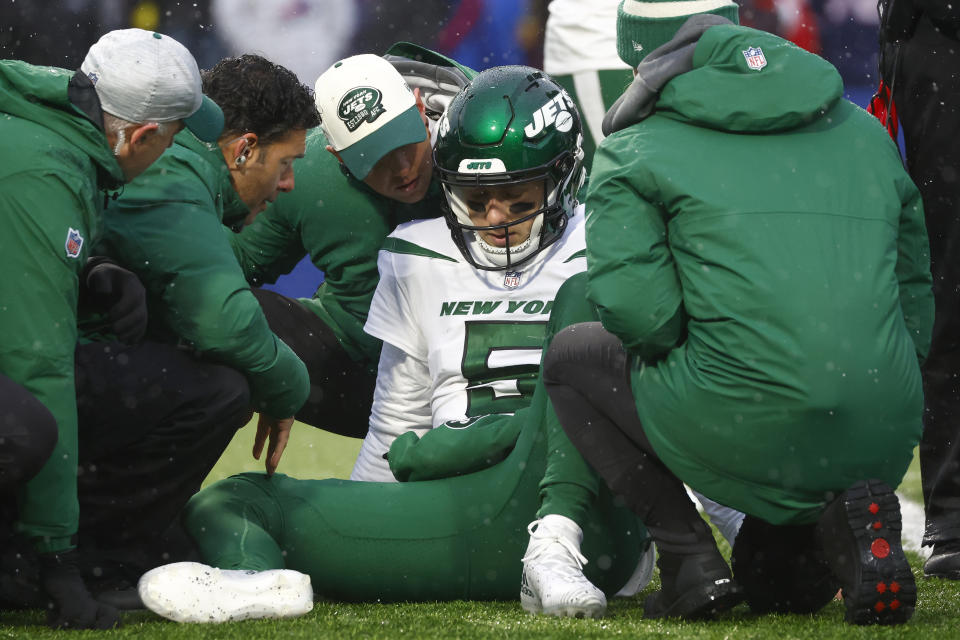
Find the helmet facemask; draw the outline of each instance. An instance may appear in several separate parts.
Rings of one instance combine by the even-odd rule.
[[[510,270],[523,264],[561,237],[576,204],[576,194],[583,182],[582,149],[578,143],[577,152],[562,154],[546,165],[519,172],[507,173],[465,173],[445,171],[442,167],[437,167],[446,197],[445,216],[455,242],[469,264],[480,270]],[[520,217],[493,225],[477,224],[470,216],[471,211],[478,212],[474,202],[479,204],[487,200],[484,194],[507,195],[506,202],[510,209],[521,208],[517,213]],[[512,228],[531,222],[529,235],[521,242],[511,242]],[[532,200],[529,189],[520,199],[508,197],[514,195],[520,196],[526,185],[539,184],[538,201],[528,208],[521,205]],[[504,245],[489,243],[483,236],[497,236],[504,231]]]

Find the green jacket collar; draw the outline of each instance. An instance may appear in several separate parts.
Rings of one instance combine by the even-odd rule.
[[[200,140],[189,131],[185,129],[175,136],[175,143],[195,153],[205,162],[209,164],[216,176],[216,182],[212,187],[222,195],[223,207],[221,221],[226,225],[232,227],[240,225],[249,213],[248,207],[243,203],[232,182],[229,169],[224,159],[221,149],[217,143],[207,143]]]
[[[722,131],[764,133],[794,129],[818,119],[842,96],[842,80],[834,67],[824,60],[772,34],[734,24],[719,16],[697,14],[687,21],[672,40],[650,53],[638,67],[635,79],[604,117],[603,132],[607,135],[637,123],[654,113],[692,124]]]
[[[0,64],[0,112],[10,114],[39,124],[57,133],[88,155],[97,168],[99,186],[103,189],[115,189],[124,183],[123,173],[107,144],[104,132],[83,109],[79,108],[70,101],[68,87],[75,72],[54,67],[38,66],[15,60],[2,60]]]

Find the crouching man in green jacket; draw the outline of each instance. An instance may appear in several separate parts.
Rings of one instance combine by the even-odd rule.
[[[646,616],[704,617],[745,599],[754,611],[814,612],[829,602],[842,586],[847,620],[858,624],[906,622],[914,610],[917,589],[900,543],[901,516],[893,488],[902,480],[921,432],[922,395],[919,366],[929,345],[933,311],[927,243],[919,194],[903,168],[895,146],[875,119],[845,100],[840,76],[830,64],[773,35],[735,25],[737,6],[729,1],[663,3],[623,0],[618,15],[619,55],[637,69],[637,78],[607,115],[587,198],[588,298],[598,306],[601,322],[574,326],[557,335],[544,359],[544,381],[566,433],[614,492],[623,495],[648,527],[659,551],[661,589],[645,602]],[[684,491],[682,482],[717,501],[747,514],[733,549],[733,575]]]
[[[307,369],[293,351],[271,331],[227,240],[224,225],[239,228],[253,220],[279,193],[294,189],[294,161],[303,156],[306,130],[320,123],[311,92],[288,70],[254,54],[222,61],[203,75],[204,90],[223,108],[225,123],[223,133],[215,143],[206,143],[187,131],[178,135],[166,156],[125,190],[106,217],[102,251],[136,273],[147,288],[150,312],[149,339],[184,344],[210,360],[238,369],[249,382],[254,409],[261,413],[255,448],[256,457],[269,436],[268,472],[275,470],[297,411],[308,396]]]
[[[5,275],[0,281],[0,393],[4,415],[2,428],[21,441],[36,428],[45,433],[28,446],[29,470],[15,469],[12,484],[19,487],[18,530],[32,541],[40,559],[40,580],[50,604],[48,621],[53,627],[108,628],[118,624],[117,611],[93,600],[80,575],[75,541],[79,517],[77,494],[77,412],[74,377],[74,353],[77,342],[77,308],[81,288],[107,293],[102,300],[108,310],[133,287],[140,287],[128,273],[100,262],[85,268],[102,221],[105,189],[115,189],[139,175],[168,148],[174,135],[185,125],[203,139],[215,140],[223,122],[218,107],[203,96],[199,71],[191,53],[170,37],[135,29],[109,32],[91,47],[79,71],[33,66],[17,61],[0,61],[0,189],[0,226],[4,240],[0,266]],[[46,452],[51,455],[31,479],[26,481]],[[14,451],[13,467],[20,465],[22,451]],[[133,339],[143,329],[127,326]],[[0,465],[0,476],[7,475],[6,458]]]

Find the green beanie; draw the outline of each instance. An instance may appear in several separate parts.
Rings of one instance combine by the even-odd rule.
[[[669,41],[690,16],[698,14],[717,14],[738,24],[738,5],[730,0],[621,0],[617,14],[617,47],[619,57],[627,64],[634,68],[652,51]]]

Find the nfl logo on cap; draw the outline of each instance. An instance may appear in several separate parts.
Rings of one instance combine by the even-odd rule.
[[[757,47],[751,47],[742,52],[749,68],[753,70],[759,71],[767,65],[767,62],[761,48]]]
[[[520,284],[522,272],[518,271],[509,271],[505,272],[504,281],[504,287],[511,289],[518,287]]]

